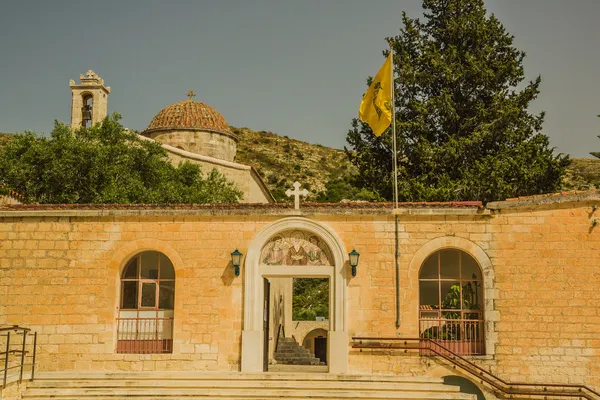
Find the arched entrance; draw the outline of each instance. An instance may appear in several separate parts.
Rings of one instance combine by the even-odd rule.
[[[347,256],[341,241],[333,231],[321,224],[306,218],[298,217],[290,217],[276,221],[259,232],[250,244],[245,262],[244,309],[244,328],[242,334],[242,372],[260,372],[264,370],[265,350],[264,321],[270,317],[265,310],[265,278],[274,277],[327,277],[330,283],[329,321],[330,321],[327,355],[329,361],[329,373],[345,373],[348,367],[348,334],[346,326],[346,316]],[[305,258],[297,243],[300,235],[293,232],[300,232],[310,240],[313,235],[321,242],[320,246],[330,252],[325,257],[330,262],[309,262],[308,253]],[[289,232],[290,247],[285,254],[279,249],[267,253],[271,257],[266,259],[264,250],[266,245],[272,243],[275,247],[279,236],[286,236],[284,232]],[[319,258],[313,254],[313,260]]]

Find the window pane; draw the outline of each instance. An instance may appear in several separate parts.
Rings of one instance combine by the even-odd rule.
[[[420,305],[422,310],[431,308],[432,309],[439,309],[439,281],[422,281],[419,283],[420,291]]]
[[[461,299],[460,294],[461,290],[459,282],[446,281],[442,281],[441,284],[442,308],[445,309],[460,309],[461,305]]]
[[[170,281],[165,282],[161,282],[159,288],[159,309],[174,309],[174,282]]]
[[[123,274],[123,278],[128,279],[136,279],[138,276],[138,257],[135,257],[131,260],[130,260],[124,270]]]
[[[141,307],[156,307],[156,283],[152,282],[142,282],[142,294]]]
[[[481,310],[483,307],[483,300],[482,295],[483,290],[480,282],[475,281],[467,282],[463,281],[462,293],[463,299],[463,309],[468,310]]]
[[[126,281],[122,283],[122,290],[121,309],[137,309],[138,289],[138,281]]]
[[[158,252],[145,252],[141,254],[141,278],[146,279],[158,279]]]
[[[171,262],[164,254],[160,253],[159,257],[160,259],[160,278],[163,279],[175,279],[175,275],[173,266]]]
[[[420,279],[438,279],[438,253],[436,252],[427,258],[422,267],[419,276]]]
[[[441,279],[459,279],[460,274],[459,269],[459,250],[440,250],[440,273]]]
[[[481,272],[479,267],[476,261],[467,253],[461,252],[461,259],[462,263],[461,267],[462,271],[462,279],[470,281],[473,280],[482,280]]]

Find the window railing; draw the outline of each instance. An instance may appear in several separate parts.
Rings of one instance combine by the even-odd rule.
[[[433,316],[431,311],[427,311],[426,313],[422,312],[419,323],[420,329],[419,331],[422,338],[430,339],[439,343],[446,348],[458,354],[465,355],[485,355],[484,322],[480,313],[467,313],[470,315],[462,315],[463,319],[457,319],[461,313],[455,313],[456,315],[450,312],[442,313],[437,312],[437,316]],[[454,319],[442,318],[442,315],[455,317]],[[424,317],[424,314],[428,316],[433,317]]]
[[[173,331],[173,318],[117,318],[117,353],[139,354],[172,353],[173,345],[172,333]]]
[[[352,347],[360,350],[369,349],[376,351],[392,351],[403,350],[398,354],[403,354],[412,351],[419,351],[421,355],[440,358],[466,373],[475,381],[490,388],[498,398],[521,399],[573,399],[600,400],[600,393],[592,388],[585,385],[550,383],[546,384],[542,383],[513,382],[502,379],[498,376],[447,348],[438,341],[425,338],[369,337],[352,337],[353,342]]]
[[[35,369],[37,338],[37,332],[33,332],[29,329],[15,325],[10,327],[0,327],[0,388],[5,387],[10,383],[15,382],[22,382],[24,375],[29,369],[29,381],[34,380]]]

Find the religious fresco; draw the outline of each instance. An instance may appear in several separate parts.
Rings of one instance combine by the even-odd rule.
[[[266,244],[261,253],[260,262],[265,265],[318,266],[333,265],[331,254],[325,243],[317,236],[310,233],[297,230],[280,233],[275,236]]]

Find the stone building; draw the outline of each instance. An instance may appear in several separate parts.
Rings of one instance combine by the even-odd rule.
[[[545,398],[552,390],[566,393],[548,398],[600,398],[600,210],[600,192],[543,195],[497,202],[405,203],[396,208],[387,203],[292,204],[270,203],[258,179],[253,186],[265,196],[252,204],[155,206],[147,205],[0,205],[0,326],[22,325],[37,333],[36,378],[28,387],[14,385],[4,398],[87,398],[134,395],[161,398],[184,396],[235,398],[303,398],[310,392],[313,398],[495,399],[502,394],[488,373],[509,383],[506,390],[537,393],[532,398]],[[235,138],[220,115],[204,104],[187,100],[161,110],[144,134],[150,140],[160,140],[175,160],[189,159],[234,170]],[[291,320],[289,303],[283,302],[294,278],[327,278],[329,283],[329,318],[303,327]],[[275,349],[294,335],[293,342],[313,349],[326,342],[326,365],[295,367],[276,363]],[[441,386],[441,378],[448,382],[461,381],[460,393]],[[587,387],[520,386],[513,383],[583,385]],[[359,253],[358,263],[350,266],[350,255]],[[244,176],[251,182],[253,170],[249,169]],[[297,372],[278,376],[275,371]]]
[[[265,324],[275,305],[264,295],[269,279],[324,276],[330,283],[330,298],[326,371],[330,374],[363,374],[435,377],[456,375],[451,363],[436,362],[418,351],[356,349],[357,337],[431,338],[506,380],[541,383],[568,383],[600,388],[600,233],[597,227],[599,192],[551,195],[491,203],[484,207],[478,202],[401,204],[395,211],[389,204],[371,203],[321,204],[303,203],[298,211],[291,204],[185,205],[176,207],[77,205],[0,205],[0,324],[28,326],[38,334],[37,370],[42,372],[157,371],[235,371],[253,373],[276,367],[269,364],[269,350],[278,341]],[[311,237],[316,237],[324,256],[317,262],[307,262]],[[243,254],[240,277],[235,275],[230,253],[237,249]],[[361,255],[353,277],[347,255],[355,248]],[[495,398],[477,379],[487,398]],[[299,250],[292,250],[294,236]],[[275,246],[280,237],[286,245]]]
[[[243,192],[242,203],[266,203],[275,201],[266,185],[254,168],[234,161],[236,153],[238,139],[220,113],[208,105],[201,102],[193,101],[194,94],[191,90],[188,94],[189,100],[183,101],[167,106],[154,117],[146,130],[141,133],[141,137],[148,138],[160,142],[174,164],[187,161],[200,165],[205,173],[215,168]],[[70,85],[72,93],[71,116],[71,125],[73,129],[101,122],[107,115],[108,98],[110,87],[104,87],[104,80],[91,70],[85,76],[80,74],[80,83],[76,84],[72,79]]]

